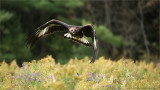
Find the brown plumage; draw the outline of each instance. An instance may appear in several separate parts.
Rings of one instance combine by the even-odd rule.
[[[70,25],[58,20],[53,19],[49,21],[39,27],[38,27],[36,31],[30,35],[31,36],[27,39],[26,44],[27,42],[27,47],[31,47],[41,38],[47,35],[54,34],[52,33],[60,32],[64,33],[64,37],[70,40],[72,40],[82,44],[86,46],[93,46],[93,50],[94,50],[93,52],[94,54],[92,59],[90,63],[94,63],[95,60],[98,54],[98,41],[96,37],[96,33],[95,30],[91,24],[90,24],[83,26]],[[92,38],[92,43],[94,44],[90,44],[88,40],[84,38],[85,36],[88,37]]]

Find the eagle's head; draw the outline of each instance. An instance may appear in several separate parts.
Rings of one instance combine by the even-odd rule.
[[[74,34],[78,33],[78,28],[76,27],[71,27],[70,26],[69,31],[72,35],[76,35]]]

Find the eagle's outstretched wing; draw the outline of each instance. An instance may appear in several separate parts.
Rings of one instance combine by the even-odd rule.
[[[90,63],[94,63],[95,60],[98,54],[99,48],[98,43],[98,39],[96,38],[96,34],[95,30],[91,24],[87,24],[89,25],[84,26],[80,29],[86,37],[91,37],[92,38],[93,46],[93,54],[94,52],[93,57]]]
[[[47,34],[51,34],[55,32],[65,32],[63,33],[68,32],[68,24],[67,24],[63,22],[58,20],[53,19],[49,21],[39,27],[35,30],[35,33],[34,31],[26,41],[27,45],[26,43],[27,47],[32,47],[33,45],[34,44],[41,38],[44,36],[49,35]]]

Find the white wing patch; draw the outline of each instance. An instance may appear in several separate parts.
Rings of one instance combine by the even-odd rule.
[[[94,38],[94,48],[97,48],[95,37]]]
[[[47,32],[48,32],[48,27],[46,27],[43,31],[42,29],[38,35],[38,37],[42,36],[43,35]]]

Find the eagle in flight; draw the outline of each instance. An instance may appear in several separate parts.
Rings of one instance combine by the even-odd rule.
[[[92,24],[90,24],[83,26],[70,25],[61,21],[53,19],[49,21],[37,28],[35,32],[31,34],[29,38],[26,41],[27,48],[28,47],[32,47],[35,43],[37,41],[41,38],[48,35],[58,32],[62,32],[64,34],[64,38],[66,38],[73,41],[77,42],[86,46],[90,46],[90,47],[92,46],[93,48],[93,57],[90,63],[94,63],[95,60],[98,54],[98,41],[96,37],[96,34],[95,29],[94,29]],[[92,45],[89,41],[84,37],[90,37],[92,40]]]

